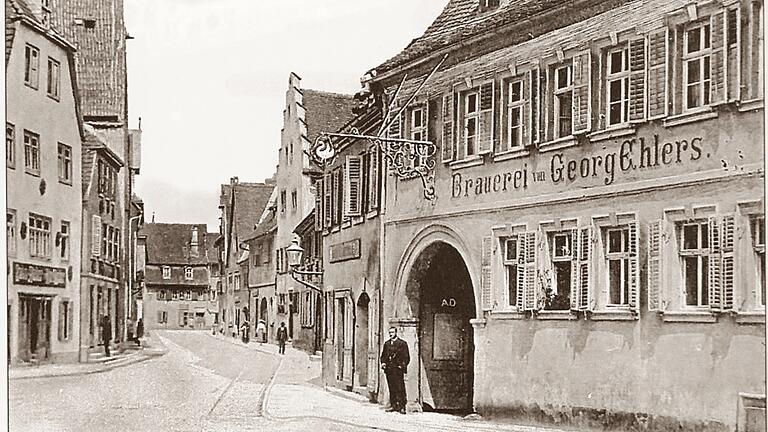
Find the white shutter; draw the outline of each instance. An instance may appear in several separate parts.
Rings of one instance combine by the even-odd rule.
[[[102,228],[102,224],[101,217],[97,215],[92,215],[91,240],[91,254],[95,257],[99,257],[101,254]]]
[[[323,227],[323,218],[324,214],[323,203],[323,194],[324,192],[323,179],[321,178],[315,181],[315,208],[314,212],[315,216],[315,231],[322,231]]]
[[[534,231],[525,233],[524,272],[524,282],[523,287],[524,293],[523,310],[530,310],[532,311],[537,309],[537,302],[539,297],[536,287],[536,270],[535,266],[537,245],[537,233]]]
[[[629,121],[641,121],[645,119],[646,80],[645,81],[646,67],[646,42],[644,37],[630,40],[629,45],[630,70],[629,85]]]
[[[640,283],[639,276],[639,251],[638,244],[639,240],[638,235],[639,232],[637,222],[633,222],[629,224],[629,274],[629,306],[631,311],[639,312],[639,287]]]
[[[711,44],[712,50],[710,64],[711,90],[711,97],[710,101],[712,105],[723,103],[727,101],[727,75],[726,70],[727,44],[726,24],[725,26],[726,16],[724,9],[715,13],[710,17],[711,23]]]
[[[649,223],[648,250],[648,307],[648,311],[661,311],[661,297],[662,263],[662,221],[658,220]]]
[[[344,189],[344,217],[361,216],[361,196],[362,174],[362,157],[347,155],[345,162]]]
[[[493,304],[492,299],[491,277],[492,275],[492,237],[483,237],[482,241],[481,258],[481,293],[482,307],[484,311],[491,310]]]
[[[591,283],[591,269],[593,253],[592,243],[594,238],[593,235],[592,225],[580,229],[579,238],[579,293],[578,306],[580,310],[590,310],[591,306],[590,302],[592,297],[590,289]]]
[[[534,67],[528,74],[528,79],[529,97],[528,108],[529,116],[527,121],[523,127],[528,130],[528,141],[524,142],[524,145],[533,145],[540,141],[539,130],[540,106],[540,100],[541,100],[539,92],[540,82],[540,70],[538,67]]]
[[[574,134],[588,132],[591,128],[591,51],[585,51],[576,55],[573,59],[573,84],[574,88],[573,92],[572,111],[572,129]]]
[[[721,256],[721,239],[720,222],[718,216],[711,216],[708,222],[708,229],[709,247],[710,253],[708,257],[708,285],[709,305],[710,309],[718,311],[722,309],[722,279]]]
[[[331,174],[324,174],[323,183],[322,181],[323,189],[323,226],[327,229],[331,227],[332,223],[332,183]]]
[[[479,91],[479,119],[478,154],[486,154],[491,153],[494,146],[494,116],[495,94],[495,81],[491,81],[480,86]]]
[[[721,239],[722,243],[722,259],[721,261],[722,265],[721,272],[722,294],[721,301],[723,310],[732,310],[734,307],[734,260],[735,238],[735,217],[732,215],[725,215],[722,219],[722,235]]]
[[[368,183],[368,211],[379,209],[380,184],[381,185],[379,165],[379,147],[375,145],[371,147],[369,152]]]
[[[456,100],[455,93],[452,91],[443,96],[442,105],[442,162],[447,163],[456,159],[455,130],[455,122]]]
[[[581,286],[579,277],[581,268],[579,260],[580,256],[580,242],[579,229],[571,229],[571,273],[570,296],[570,306],[572,310],[579,310],[579,300],[581,296],[580,290]]]

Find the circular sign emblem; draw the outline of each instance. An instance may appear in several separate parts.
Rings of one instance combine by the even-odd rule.
[[[331,142],[331,138],[326,135],[319,135],[316,139],[313,148],[313,153],[316,159],[320,161],[325,161],[335,157],[336,151]]]

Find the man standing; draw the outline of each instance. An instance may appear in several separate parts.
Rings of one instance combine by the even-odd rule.
[[[105,352],[106,357],[110,357],[110,344],[112,332],[111,323],[110,319],[108,315],[104,315],[102,319],[102,323],[101,327],[102,333],[102,339],[104,344]]]
[[[404,383],[404,375],[407,371],[407,366],[410,360],[407,343],[397,336],[397,329],[394,327],[390,327],[389,332],[390,339],[385,342],[380,360],[387,379],[389,390],[391,408],[387,411],[397,411],[405,415],[406,395]]]
[[[287,329],[285,326],[285,322],[281,322],[279,327],[277,331],[276,338],[278,342],[279,346],[279,354],[285,354],[285,348],[286,342],[288,338]]]

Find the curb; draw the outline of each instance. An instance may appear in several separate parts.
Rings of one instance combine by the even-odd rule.
[[[357,393],[352,392],[339,389],[334,387],[327,386],[323,386],[325,391],[335,396],[343,398],[349,400],[361,403],[375,405],[379,405],[373,403],[366,397]]]

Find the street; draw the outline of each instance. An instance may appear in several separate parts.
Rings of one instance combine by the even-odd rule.
[[[212,336],[206,331],[159,331],[158,335],[167,349],[165,356],[100,373],[54,377],[10,380],[9,425],[12,432],[121,431],[318,431],[322,430],[345,431],[379,430],[396,431],[429,430],[456,431],[537,431],[546,429],[480,421],[466,422],[459,417],[434,413],[403,415],[384,412],[381,406],[337,397],[318,386],[320,365],[302,352],[289,347],[284,357],[277,355],[275,345],[244,344],[230,338]]]

